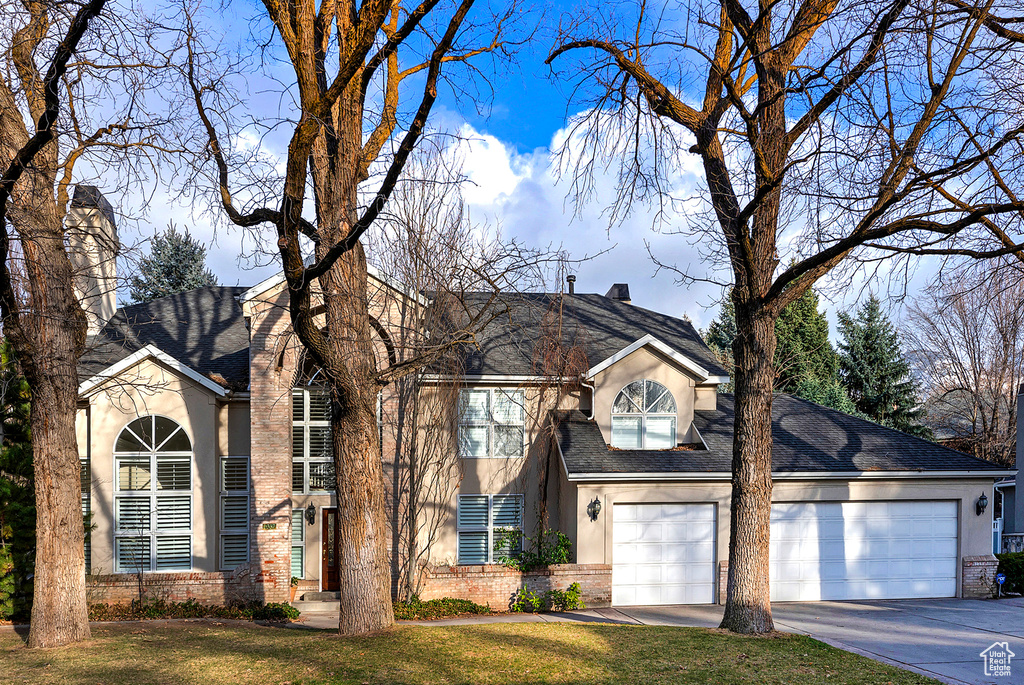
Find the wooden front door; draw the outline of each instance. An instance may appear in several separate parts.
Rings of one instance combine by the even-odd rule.
[[[326,592],[340,591],[339,570],[339,563],[340,559],[339,548],[338,521],[338,510],[334,508],[323,509],[322,524],[322,568],[321,572],[322,590]]]

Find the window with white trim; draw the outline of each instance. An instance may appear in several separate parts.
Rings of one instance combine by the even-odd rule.
[[[249,533],[250,511],[249,482],[249,459],[245,457],[222,457],[220,464],[220,569],[230,570],[249,562]]]
[[[182,427],[167,417],[149,415],[132,421],[120,433],[114,445],[114,516],[115,572],[132,573],[143,571],[179,571],[192,569],[192,443]]]
[[[304,546],[305,540],[304,527],[305,523],[304,518],[304,511],[301,509],[293,509],[291,517],[291,576],[298,578],[304,578]]]
[[[652,380],[638,380],[629,384],[619,392],[612,406],[611,443],[612,447],[624,449],[670,449],[676,447],[676,435],[677,405],[671,393],[664,385]]]
[[[460,456],[467,458],[520,458],[525,456],[525,402],[523,390],[489,389],[462,389],[460,393],[458,445]]]
[[[313,386],[293,389],[292,466],[292,487],[295,494],[307,494],[313,492],[327,492],[335,490],[335,481],[330,422],[330,395],[326,388]]]
[[[508,529],[519,531],[521,537],[523,526],[523,496],[516,494],[504,495],[459,495],[458,500],[457,520],[458,538],[457,556],[459,565],[491,563],[495,559],[494,544],[496,532]]]

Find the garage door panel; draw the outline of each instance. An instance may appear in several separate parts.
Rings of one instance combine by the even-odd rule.
[[[770,561],[773,601],[796,601],[954,596],[957,567],[957,528],[956,503],[946,501],[902,501],[898,502],[788,503],[772,506]]]
[[[695,504],[645,504],[641,505],[613,505],[613,576],[612,600],[615,605],[706,603],[714,601],[715,510],[713,505]]]

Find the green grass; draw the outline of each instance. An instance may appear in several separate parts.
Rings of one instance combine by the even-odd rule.
[[[10,631],[0,631],[0,672],[4,683],[204,684],[362,683],[626,683],[630,685],[669,683],[800,685],[817,683],[882,684],[935,683],[929,679],[854,655],[802,636],[741,637],[715,630],[621,625],[550,623],[511,623],[470,626],[402,626],[373,638],[341,638],[330,632],[205,621],[94,625],[91,642],[62,650],[27,650],[21,637]]]

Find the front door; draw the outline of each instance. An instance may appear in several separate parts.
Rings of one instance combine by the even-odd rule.
[[[323,509],[322,524],[322,569],[321,573],[322,585],[322,590],[326,592],[340,591],[339,570],[339,560],[338,510],[334,508]]]

